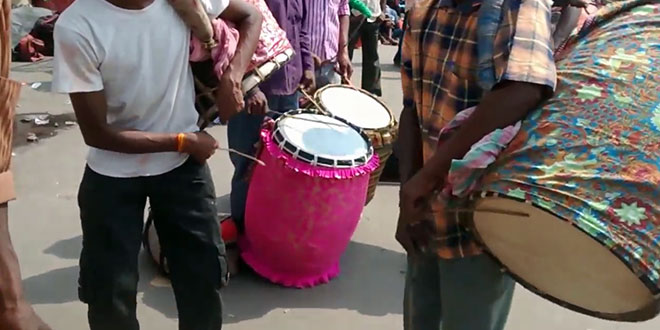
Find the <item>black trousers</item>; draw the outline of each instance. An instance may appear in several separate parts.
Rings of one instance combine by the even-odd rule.
[[[217,220],[216,195],[208,166],[190,159],[181,166],[167,173],[153,177],[121,178],[106,177],[86,168],[80,187],[78,199],[80,209],[83,238],[83,247],[80,260],[79,297],[88,307],[88,317],[91,330],[139,330],[136,314],[136,299],[138,279],[138,254],[140,250],[146,201],[150,201],[162,250],[168,261],[178,310],[180,330],[219,330],[222,326],[222,304],[220,290],[227,282],[227,259]]]
[[[362,44],[363,63],[362,64],[361,88],[377,96],[382,96],[381,79],[381,71],[378,52],[379,40],[379,31],[380,23],[376,22],[370,23],[360,17],[351,16],[349,32],[349,56],[352,61],[353,55],[357,41],[360,39]]]

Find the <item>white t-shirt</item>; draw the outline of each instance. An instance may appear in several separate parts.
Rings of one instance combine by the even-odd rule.
[[[198,114],[194,107],[194,85],[189,60],[190,31],[166,0],[156,0],[143,10],[129,10],[120,8],[104,0],[76,0],[61,16],[56,24],[54,34],[55,46],[53,91],[61,93],[93,92],[103,90],[107,99],[107,122],[114,128],[152,132],[173,133],[197,131]],[[158,175],[171,171],[185,162],[188,155],[176,152],[144,154],[124,154],[90,147],[87,159],[89,167],[99,174],[114,177],[133,177]],[[217,17],[228,6],[229,0],[201,0],[211,16]]]
[[[367,21],[372,22],[374,22],[383,12],[381,6],[381,1],[379,0],[360,0],[364,3],[365,3],[372,14],[372,18],[367,18]],[[362,14],[360,12],[356,10],[352,10],[353,15],[358,16]]]

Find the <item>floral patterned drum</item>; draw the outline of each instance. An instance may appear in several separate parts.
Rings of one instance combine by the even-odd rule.
[[[481,179],[480,192],[468,198],[472,212],[467,218],[475,234],[489,252],[526,287],[561,305],[596,317],[624,321],[639,321],[656,317],[660,308],[660,76],[660,6],[657,1],[615,0],[609,2],[586,21],[559,56],[557,64],[559,83],[555,96],[539,110],[532,112],[522,125],[518,134]]]

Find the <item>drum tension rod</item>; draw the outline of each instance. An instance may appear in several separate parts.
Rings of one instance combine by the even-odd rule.
[[[489,213],[493,213],[497,214],[517,216],[524,217],[531,217],[528,213],[512,211],[503,210],[499,209],[487,208],[478,208],[476,209],[448,209],[447,211],[451,212],[464,213],[474,212]]]

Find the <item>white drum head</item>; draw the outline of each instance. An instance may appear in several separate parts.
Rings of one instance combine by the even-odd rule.
[[[532,205],[506,198],[492,197],[478,200],[475,204],[476,209],[487,210],[492,209],[525,214],[530,216],[522,216],[491,212],[475,212],[473,217],[475,229],[485,246],[508,270],[527,284],[537,289],[537,293],[551,297],[568,307],[598,317],[615,320],[615,316],[642,310],[654,301],[651,292],[637,276],[616,256],[607,248],[566,221]]]
[[[359,132],[352,127],[338,120],[328,116],[310,113],[298,113],[300,114],[286,115],[278,121],[278,129],[286,141],[298,148],[298,149],[315,156],[338,160],[348,160],[357,159],[368,155],[370,148],[367,142]]]
[[[388,127],[391,123],[392,116],[388,109],[383,106],[375,97],[362,91],[357,90],[346,86],[337,85],[324,88],[320,90],[318,98],[325,111],[344,119],[353,124],[364,129],[378,129]]]

